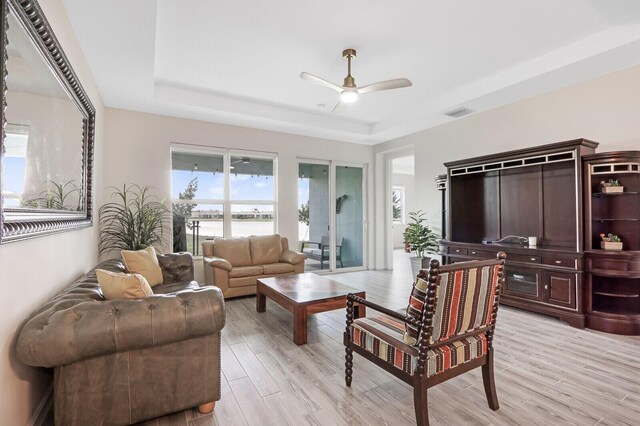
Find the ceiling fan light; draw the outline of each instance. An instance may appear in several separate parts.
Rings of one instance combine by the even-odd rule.
[[[358,94],[356,91],[352,90],[345,90],[340,94],[340,98],[341,102],[346,103],[351,103],[356,102],[358,98]]]

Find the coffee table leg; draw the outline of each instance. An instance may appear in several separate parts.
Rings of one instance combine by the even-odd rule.
[[[306,307],[296,307],[294,310],[293,319],[294,325],[293,323],[294,329],[293,333],[294,335],[294,343],[297,345],[302,345],[307,343],[307,312]]]
[[[256,311],[261,313],[266,311],[266,297],[264,294],[257,291],[256,294]]]

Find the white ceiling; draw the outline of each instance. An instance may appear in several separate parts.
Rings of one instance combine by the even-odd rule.
[[[108,106],[361,143],[374,144],[454,120],[442,113],[463,106],[482,111],[640,63],[640,2],[636,0],[540,0],[527,2],[507,0],[463,0],[452,2],[429,0],[406,0],[395,2],[380,0],[326,0],[320,3],[295,0],[250,1],[170,0],[63,0],[106,105]],[[330,90],[299,79],[302,70],[340,84],[346,73],[346,62],[341,57],[341,50],[354,47],[359,52],[352,69],[358,86],[403,76],[413,81],[413,87],[365,95],[345,113],[331,114],[338,95]]]

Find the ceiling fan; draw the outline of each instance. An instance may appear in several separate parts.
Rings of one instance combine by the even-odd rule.
[[[359,95],[371,92],[402,88],[412,86],[412,82],[405,78],[394,79],[379,82],[360,87],[356,86],[354,77],[351,74],[351,60],[356,57],[356,49],[345,49],[342,53],[342,57],[347,59],[348,63],[348,73],[344,80],[344,84],[340,86],[306,72],[301,72],[300,77],[304,80],[326,87],[340,93],[340,100],[331,112],[338,112],[344,110],[345,105],[357,101]]]

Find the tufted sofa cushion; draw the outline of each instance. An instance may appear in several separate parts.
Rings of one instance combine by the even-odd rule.
[[[194,268],[192,255],[189,253],[172,253],[174,254],[159,255],[157,256],[163,275],[163,283],[167,284],[170,283],[175,283],[188,281],[192,281],[194,276]]]
[[[21,330],[17,343],[16,350],[19,359],[28,365],[46,367],[58,366],[101,355],[161,345],[219,332],[225,325],[224,301],[220,290],[215,287],[200,287],[193,281],[193,266],[186,266],[187,255],[160,255],[159,260],[166,281],[151,296],[141,299],[106,301],[101,292],[94,269],[64,289],[32,314]],[[95,267],[116,272],[124,272],[124,265],[118,260],[108,260]],[[167,282],[167,276],[180,282]]]

